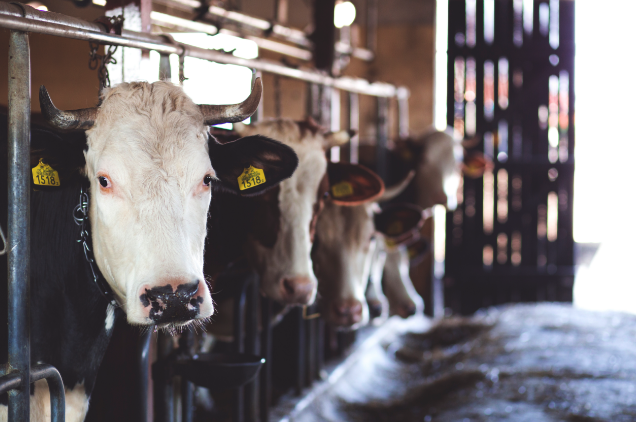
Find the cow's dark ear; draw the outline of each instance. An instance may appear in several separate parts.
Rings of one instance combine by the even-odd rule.
[[[51,167],[59,175],[59,187],[64,187],[71,183],[76,183],[79,178],[84,177],[83,172],[85,165],[84,151],[86,148],[86,136],[84,131],[76,131],[63,133],[45,128],[34,124],[31,129],[31,141],[30,164],[31,168],[35,167],[41,162]],[[51,189],[47,186],[35,185],[32,179],[32,186],[40,190],[45,189]]]
[[[413,204],[401,203],[403,204],[393,204],[386,207],[379,213],[374,216],[375,229],[386,237],[392,244],[403,244],[416,239],[419,235],[419,231],[423,224],[425,214],[421,208]]]
[[[253,135],[222,144],[211,136],[209,142],[209,152],[212,165],[222,188],[244,196],[252,196],[257,195],[278,184],[292,175],[298,166],[298,158],[293,149],[275,140],[259,135]]]
[[[336,163],[330,162],[327,169],[330,187],[329,193],[332,201],[338,205],[351,206],[359,205],[379,198],[384,192],[385,187],[383,182],[378,175],[369,169],[359,164],[343,163]]]

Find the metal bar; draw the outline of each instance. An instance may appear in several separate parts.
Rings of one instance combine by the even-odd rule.
[[[389,132],[388,116],[389,112],[389,103],[387,98],[378,97],[377,102],[377,138],[376,151],[377,173],[382,179],[386,181],[387,173],[386,151],[388,142]]]
[[[15,15],[16,6],[0,2],[0,27],[18,31],[38,33],[82,40],[95,41],[100,43],[152,50],[166,54],[184,54],[188,56],[221,63],[243,66],[287,77],[332,87],[345,91],[380,97],[395,97],[398,93],[398,88],[392,85],[384,83],[370,83],[365,80],[346,77],[334,78],[314,70],[290,68],[274,62],[255,59],[244,59],[216,50],[209,50],[178,43],[169,43],[160,35],[145,34],[132,31],[124,31],[122,36],[100,32],[99,25],[89,23],[50,12],[31,11],[27,14],[30,18],[23,18]],[[55,19],[48,19],[49,13]],[[77,24],[78,21],[84,24]]]
[[[400,139],[404,139],[408,138],[409,134],[409,106],[408,102],[409,96],[408,91],[405,93],[398,93],[397,97],[398,103],[398,130]]]
[[[46,378],[49,390],[51,410],[51,422],[64,422],[65,418],[65,392],[63,382],[60,374],[56,368],[48,364],[38,364],[31,367],[30,383]]]
[[[359,115],[359,97],[357,93],[349,93],[349,129],[356,131],[356,134],[351,138],[350,143],[350,162],[356,164],[358,163],[359,159],[359,126],[360,122]]]
[[[30,126],[31,77],[29,41],[27,33],[12,31],[10,35],[9,54],[9,77],[8,90],[9,94],[8,133],[9,144],[8,151],[9,183],[8,209],[8,364],[21,378],[20,388],[8,392],[8,420],[12,422],[28,422],[30,415],[30,385],[29,381],[30,367],[30,276],[29,268],[30,244]]]
[[[149,422],[148,392],[150,377],[150,355],[149,357],[150,342],[153,332],[150,330],[140,336],[139,347],[139,363],[138,408],[139,413],[138,417],[138,421]]]
[[[194,385],[182,377],[181,380],[181,399],[182,413],[181,422],[193,422],[194,418]]]
[[[340,113],[341,109],[340,98],[340,91],[336,89],[331,89],[330,96],[329,106],[329,110],[330,130],[335,132],[340,130]],[[340,162],[340,147],[332,147],[330,153],[331,161],[336,162]]]
[[[258,309],[259,288],[258,283],[259,279],[256,273],[251,273],[250,277],[250,281],[247,287],[246,318],[245,335],[246,335],[245,344],[245,352],[256,356],[258,352],[258,324],[259,320]],[[258,402],[257,379],[244,386],[245,421],[250,422],[256,422],[258,414]]]
[[[262,326],[261,341],[261,355],[265,357],[266,361],[260,372],[260,422],[269,422],[269,410],[271,399],[271,371],[272,343],[271,345],[272,335],[271,319],[272,309],[272,301],[266,298],[261,298],[261,309],[262,315],[261,322]]]
[[[297,354],[296,380],[295,391],[296,395],[300,396],[305,385],[305,350],[306,346],[305,341],[305,321],[302,315],[302,308],[300,307],[293,310],[295,315],[297,334],[297,338],[296,340],[298,353]]]
[[[246,292],[249,281],[249,276],[244,276],[244,277],[236,281],[238,290],[234,297],[234,316],[233,320],[234,328],[234,349],[235,353],[243,353],[244,349],[244,321],[246,298]],[[233,404],[233,412],[232,422],[244,422],[244,392],[242,387],[234,391]]]
[[[377,46],[377,37],[378,15],[378,0],[367,0],[367,9],[366,42],[367,50],[374,54],[376,50]]]

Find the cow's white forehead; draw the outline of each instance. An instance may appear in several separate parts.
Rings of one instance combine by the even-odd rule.
[[[160,156],[165,157],[190,148],[198,149],[207,143],[207,128],[203,123],[203,117],[197,105],[184,93],[182,88],[167,82],[156,82],[151,84],[146,82],[136,82],[132,83],[123,83],[104,91],[95,124],[87,133],[89,150],[101,150],[110,145],[115,145],[121,140],[130,146],[136,145],[154,158]]]
[[[372,204],[366,204],[355,206],[341,206],[328,202],[319,220],[318,227],[318,235],[321,243],[332,245],[337,245],[342,248],[353,250],[359,249],[366,244],[374,232]]]

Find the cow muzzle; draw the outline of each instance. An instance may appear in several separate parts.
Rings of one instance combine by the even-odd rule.
[[[280,282],[279,290],[282,303],[289,305],[308,305],[312,303],[315,296],[316,287],[316,283],[308,277],[300,276],[298,277],[291,277],[283,278]]]
[[[365,305],[360,301],[356,299],[349,299],[345,300],[341,300],[334,303],[328,308],[327,322],[331,325],[344,328],[351,328],[362,322],[363,318],[363,309]]]
[[[211,315],[212,310],[203,309],[209,306],[204,306],[205,298],[208,293],[204,282],[199,280],[189,282],[175,281],[159,286],[144,285],[140,288],[139,299],[143,308],[143,312],[151,322],[157,325],[162,324],[178,323],[187,322],[191,320],[207,317]]]

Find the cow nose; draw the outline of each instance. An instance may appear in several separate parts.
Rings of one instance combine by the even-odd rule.
[[[377,300],[370,300],[368,301],[369,311],[369,317],[372,319],[376,318],[381,316],[383,311],[383,303]]]
[[[293,277],[283,278],[281,281],[281,293],[282,301],[287,304],[308,305],[314,295],[315,285],[309,277],[301,277]]]
[[[363,313],[363,305],[359,300],[353,299],[348,300],[344,300],[334,303],[332,307],[332,315],[331,321],[334,325],[341,326],[351,326],[362,321]]]
[[[182,322],[194,319],[198,316],[200,306],[204,301],[205,288],[200,280],[196,280],[191,282],[174,281],[164,285],[158,286],[145,285],[141,287],[141,293],[139,297],[142,305],[148,313],[148,317],[156,324],[172,322]]]
[[[415,315],[416,311],[416,305],[412,303],[408,304],[403,304],[399,306],[398,310],[398,314],[400,317],[405,319],[414,315]]]

